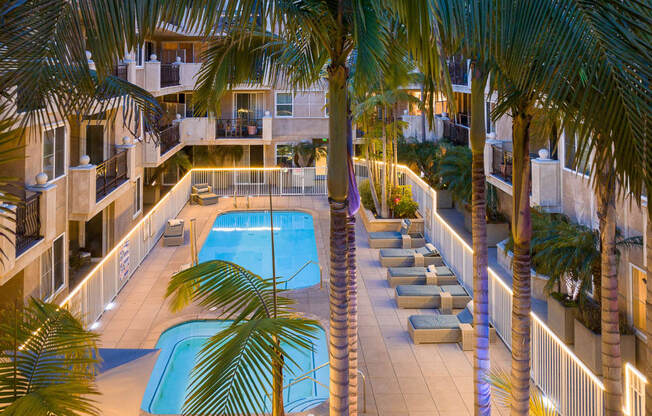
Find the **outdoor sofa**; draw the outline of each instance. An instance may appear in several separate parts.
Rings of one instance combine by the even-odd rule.
[[[413,267],[389,267],[387,270],[387,280],[391,288],[399,285],[419,284],[440,285],[453,285],[458,283],[457,278],[450,268],[446,266],[440,266],[430,265],[426,267],[411,266]]]
[[[416,344],[431,343],[460,343],[463,350],[473,350],[473,305],[471,300],[462,311],[456,314],[433,314],[413,315],[408,318],[408,332],[412,340]],[[490,326],[489,340],[493,343],[497,340],[495,329]]]
[[[163,246],[178,246],[184,244],[184,219],[169,219],[166,224],[165,229],[163,235]]]
[[[401,227],[400,231],[392,231],[370,232],[368,235],[368,240],[370,248],[417,248],[425,246],[425,239],[422,233],[410,233],[411,222],[408,218],[401,221]]]
[[[432,244],[428,243],[423,247],[415,249],[407,249],[393,248],[381,249],[379,252],[379,258],[380,262],[383,267],[400,267],[413,266],[424,267],[430,265],[443,266],[444,264],[440,254]]]
[[[398,307],[408,309],[436,308],[441,310],[442,313],[449,313],[454,309],[459,309],[464,308],[471,299],[471,297],[467,290],[461,285],[456,284],[454,285],[398,285],[395,289],[395,299]]]
[[[215,204],[219,201],[219,197],[213,192],[212,188],[209,184],[205,183],[197,184],[192,186],[191,199],[192,202],[201,205],[210,205]]]

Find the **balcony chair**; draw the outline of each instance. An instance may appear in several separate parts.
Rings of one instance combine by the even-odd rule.
[[[410,233],[411,221],[408,219],[403,219],[401,223],[401,227],[400,231],[371,232],[368,236],[368,241],[371,248],[417,248],[425,246],[425,239],[422,233]]]
[[[423,309],[430,308],[441,309],[442,313],[450,313],[452,309],[462,309],[471,300],[471,296],[463,286],[458,284],[454,285],[398,285],[395,289],[395,299],[398,307],[405,309]]]
[[[216,204],[219,200],[219,196],[212,192],[212,187],[206,183],[192,185],[191,202],[201,205],[209,205]]]
[[[387,279],[390,287],[395,287],[398,285],[420,284],[439,285],[451,285],[458,284],[457,278],[450,268],[446,266],[437,266],[431,265],[426,267],[391,267],[387,269]]]
[[[165,230],[163,234],[163,246],[179,246],[184,244],[184,223],[183,219],[169,219],[166,224]]]
[[[424,267],[429,265],[444,266],[443,260],[437,250],[432,244],[428,243],[423,247],[415,249],[387,248],[379,250],[379,258],[380,262],[383,267],[400,267],[411,266]]]
[[[462,311],[454,315],[452,314],[433,314],[413,315],[408,318],[408,332],[412,340],[416,344],[431,343],[460,343],[463,350],[473,350],[473,304],[471,300]],[[495,329],[490,325],[490,342],[493,343],[497,340]]]

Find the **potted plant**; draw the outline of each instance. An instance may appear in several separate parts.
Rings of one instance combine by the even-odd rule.
[[[437,209],[453,209],[453,197],[446,183],[443,182],[439,172],[439,168],[440,162],[446,153],[453,145],[443,139],[434,144],[430,142],[410,142],[402,139],[399,143],[399,162],[405,164],[415,172],[419,173],[423,180],[436,191],[436,205]]]
[[[439,164],[439,174],[442,183],[450,191],[456,206],[464,216],[464,222],[466,230],[471,232],[471,172],[472,156],[469,148],[462,146],[455,146],[446,151]],[[489,185],[487,189],[487,243],[489,247],[494,247],[500,242],[507,238],[509,234],[509,225],[504,215],[500,212],[497,192],[493,186]]]

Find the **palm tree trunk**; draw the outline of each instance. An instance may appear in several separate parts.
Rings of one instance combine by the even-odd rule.
[[[280,346],[277,340],[275,340],[278,353],[278,361],[275,361],[272,366],[273,386],[272,409],[272,416],[284,416],[283,387],[283,357],[280,353]]]
[[[470,137],[472,152],[472,233],[473,255],[473,291],[474,351],[474,375],[475,415],[491,415],[491,390],[487,378],[490,369],[489,348],[488,278],[487,268],[488,262],[485,183],[484,164],[484,149],[486,137],[483,118],[484,95],[486,75],[477,67],[473,73],[471,100],[473,118],[470,131]]]
[[[381,218],[388,218],[389,216],[387,200],[388,197],[387,192],[388,170],[387,147],[387,139],[386,118],[386,114],[387,110],[385,105],[382,122],[383,124],[382,128],[383,140],[383,156],[382,173],[381,196]]]
[[[349,216],[347,227],[347,292],[348,314],[348,333],[349,355],[349,416],[357,416],[358,412],[358,399],[357,395],[358,391],[358,346],[357,335],[358,321],[357,298],[356,254],[355,231],[355,216]]]
[[[349,404],[349,385],[348,336],[347,324],[348,320],[346,265],[347,239],[347,213],[346,200],[348,191],[347,144],[347,110],[346,83],[348,76],[348,69],[342,64],[331,64],[328,68],[330,109],[329,128],[328,187],[330,207],[330,276],[329,291],[330,313],[329,355],[330,371],[330,416],[348,416]]]
[[[619,315],[618,300],[618,284],[615,241],[616,224],[615,211],[615,183],[613,169],[607,168],[597,173],[597,181],[598,216],[600,223],[601,255],[601,326],[602,330],[601,343],[601,349],[603,380],[605,387],[605,416],[622,415],[622,364],[620,346]]]
[[[512,386],[512,398],[511,415],[527,416],[529,412],[530,370],[530,341],[531,283],[531,268],[530,247],[532,232],[529,192],[530,185],[529,130],[532,117],[528,112],[531,103],[525,102],[513,111],[513,198],[512,231],[514,242],[513,275],[512,336],[512,366],[511,370]]]

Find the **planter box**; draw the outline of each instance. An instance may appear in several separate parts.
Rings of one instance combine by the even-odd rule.
[[[574,344],[574,323],[577,310],[577,306],[567,307],[553,297],[548,297],[547,301],[548,315],[547,324],[562,341],[567,344]]]
[[[367,232],[396,231],[400,231],[401,227],[401,219],[377,219],[371,211],[363,206],[362,206],[358,213],[361,218]],[[411,221],[410,233],[424,233],[424,221],[419,212],[417,212],[417,218],[409,220]]]
[[[453,209],[453,200],[451,192],[447,190],[436,190],[436,200],[437,206],[436,204],[437,209]]]
[[[498,243],[506,239],[509,235],[509,223],[487,223],[487,243],[488,247],[496,247]],[[466,210],[462,210],[464,217],[464,227],[467,232],[472,233],[472,223],[471,212]]]
[[[601,335],[593,332],[584,326],[584,325],[576,319],[574,321],[574,336],[576,341],[574,347],[575,354],[598,376],[602,375],[601,348]],[[622,363],[631,362],[635,362],[635,335],[621,335],[621,351]]]
[[[545,286],[550,278],[546,275],[540,274],[531,268],[531,294],[534,299],[546,300],[548,297],[545,290]],[[513,253],[505,249],[506,240],[503,240],[496,245],[497,249],[497,258],[498,264],[511,273],[513,273],[512,264]]]

